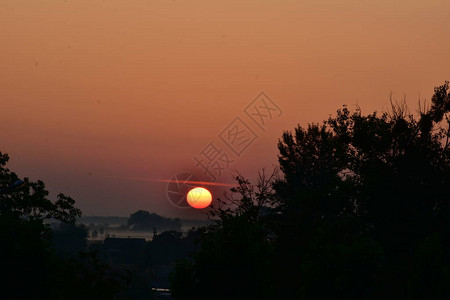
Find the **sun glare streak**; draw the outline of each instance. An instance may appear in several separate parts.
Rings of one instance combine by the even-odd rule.
[[[159,182],[168,183],[175,182],[174,180],[164,179],[158,179],[139,177],[134,177],[114,176],[101,176],[99,177],[110,178],[125,179],[129,180],[142,181],[155,182]],[[185,184],[198,185],[221,186],[226,187],[233,187],[237,185],[216,182],[198,181],[194,181],[186,180],[188,181],[183,181],[181,182]]]

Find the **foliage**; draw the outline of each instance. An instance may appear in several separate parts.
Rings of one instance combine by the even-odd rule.
[[[140,210],[130,215],[127,222],[127,226],[132,230],[142,230],[146,231],[155,229],[176,230],[181,231],[181,223],[180,219],[176,218],[175,219],[167,218],[158,215],[154,213],[149,213],[148,211]]]
[[[24,178],[23,183],[16,187],[14,183],[19,181],[18,176],[7,168],[8,155],[0,153],[0,260],[2,264],[1,272],[2,278],[0,285],[4,299],[112,299],[116,292],[126,286],[128,280],[124,276],[112,270],[106,265],[99,262],[93,253],[85,253],[77,251],[85,248],[87,232],[85,227],[75,225],[75,220],[81,216],[81,211],[74,207],[75,201],[71,198],[61,193],[57,195],[57,200],[53,203],[48,197],[49,193],[42,181],[31,182],[28,178]],[[60,222],[60,228],[53,233],[49,222]]]
[[[211,213],[216,222],[207,228],[201,239],[201,246],[190,261],[180,261],[171,277],[175,299],[199,298],[263,299],[267,296],[282,299],[386,299],[422,299],[430,296],[435,299],[449,298],[450,242],[450,191],[450,152],[449,148],[450,128],[450,107],[449,82],[435,89],[430,108],[420,107],[417,117],[410,113],[405,103],[392,101],[390,112],[363,115],[359,108],[353,113],[346,106],[321,124],[311,124],[306,128],[299,126],[292,132],[285,131],[278,143],[280,169],[283,176],[261,177],[255,185],[238,176],[237,198],[226,198]]]
[[[175,270],[171,277],[173,296],[177,299],[211,299],[212,295],[216,299],[273,299],[273,290],[266,266],[269,261],[272,246],[267,237],[267,229],[260,220],[265,214],[266,209],[270,209],[272,188],[271,183],[276,176],[276,171],[269,176],[264,171],[259,175],[260,181],[256,187],[240,175],[235,176],[239,186],[231,190],[235,193],[239,193],[243,198],[235,199],[229,194],[228,201],[221,201],[212,212],[211,216],[214,220],[213,224],[201,230],[201,246],[193,255],[192,260],[179,260]]]

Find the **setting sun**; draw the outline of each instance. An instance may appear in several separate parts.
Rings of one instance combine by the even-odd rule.
[[[198,209],[202,209],[207,207],[211,204],[212,200],[212,196],[210,192],[210,191],[205,188],[201,187],[197,187],[190,190],[187,195],[187,200],[188,204],[194,208]]]

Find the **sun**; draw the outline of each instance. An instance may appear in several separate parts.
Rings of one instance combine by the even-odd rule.
[[[187,197],[187,201],[190,206],[197,209],[202,209],[207,207],[211,204],[212,200],[212,196],[210,192],[210,191],[205,188],[201,187],[195,187],[188,192]]]

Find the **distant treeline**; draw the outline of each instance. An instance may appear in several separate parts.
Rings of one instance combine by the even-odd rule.
[[[161,229],[181,231],[182,224],[180,218],[168,218],[158,215],[154,213],[149,213],[148,211],[140,210],[132,214],[131,214],[127,221],[126,225],[129,230],[144,231],[152,230],[157,228]]]

